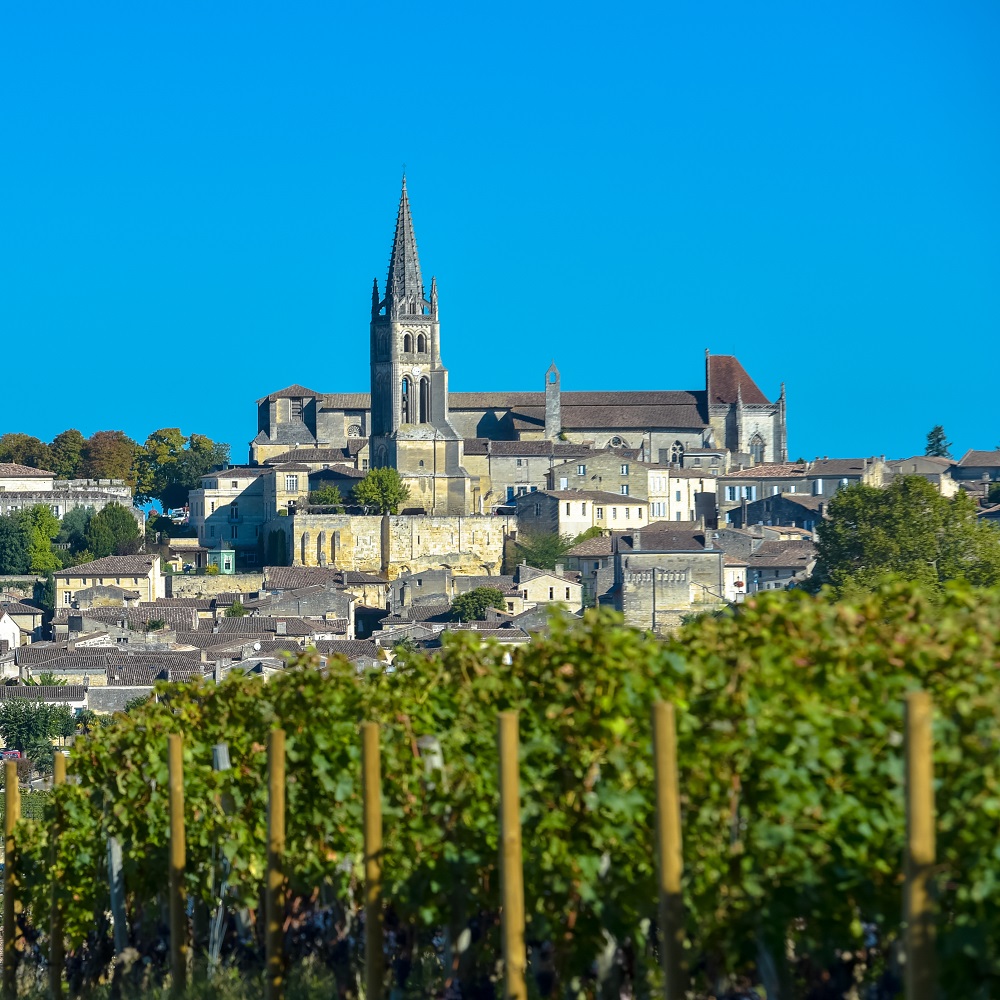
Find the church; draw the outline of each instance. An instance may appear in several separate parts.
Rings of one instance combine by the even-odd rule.
[[[770,402],[735,357],[706,353],[705,388],[692,390],[563,391],[555,363],[540,377],[541,391],[450,393],[442,355],[436,278],[425,291],[406,182],[404,176],[386,282],[381,292],[376,277],[371,296],[370,339],[370,393],[321,393],[296,384],[258,400],[258,432],[250,444],[251,465],[294,463],[316,470],[345,465],[359,470],[389,466],[396,468],[410,490],[409,510],[445,515],[489,512],[510,495],[510,487],[492,482],[490,456],[497,455],[548,456],[550,465],[594,451],[621,450],[633,459],[656,465],[683,465],[685,454],[720,449],[744,464],[787,461],[784,385],[776,401]]]

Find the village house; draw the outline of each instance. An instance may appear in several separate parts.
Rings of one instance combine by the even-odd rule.
[[[136,518],[141,532],[145,523],[143,512],[134,508],[132,490],[122,480],[59,480],[53,472],[11,463],[0,463],[0,515],[9,515],[33,506],[44,505],[61,521],[71,510],[82,508],[95,513],[111,503],[116,503],[126,508]]]
[[[514,502],[517,508],[517,531],[529,534],[556,534],[573,539],[590,528],[621,529],[644,525],[648,520],[648,505],[647,500],[603,491],[563,490],[546,490],[515,497]]]
[[[749,592],[754,593],[767,590],[783,590],[802,582],[810,576],[816,561],[816,550],[814,544],[808,541],[763,541],[747,559],[748,580]]]
[[[962,457],[952,471],[953,477],[959,480],[968,481],[1000,481],[1000,447],[991,451],[970,449]]]
[[[515,569],[514,582],[525,604],[540,604],[557,603],[565,605],[570,611],[577,611],[583,608],[581,583],[574,577],[566,574],[564,565],[558,563],[553,571],[532,567],[522,563]]]
[[[136,555],[109,556],[76,566],[58,571],[54,574],[56,589],[56,608],[71,607],[76,593],[93,586],[114,586],[138,592],[140,600],[151,602],[164,595],[159,555],[140,554]]]
[[[959,484],[952,474],[957,464],[952,459],[930,456],[914,456],[906,459],[887,461],[884,479],[886,485],[899,476],[919,476],[927,480],[944,496],[950,498],[959,491]]]

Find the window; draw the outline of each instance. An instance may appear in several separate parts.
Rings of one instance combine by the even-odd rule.
[[[551,587],[548,590],[548,595],[550,601],[554,598],[554,589],[555,588]]]
[[[622,464],[620,468],[620,474],[626,476],[629,474],[629,464]]]
[[[303,399],[292,399],[290,402],[290,417],[293,419],[301,419],[303,410]]]
[[[771,487],[771,496],[780,495],[780,486],[775,485]]]
[[[582,502],[581,505],[581,514],[582,516],[586,516],[587,510],[587,506],[586,502]]]
[[[726,497],[727,501],[735,501],[737,498],[737,487],[733,486],[726,486]]]
[[[232,525],[231,530],[232,538],[235,539],[238,537],[238,525]]]
[[[743,498],[751,501],[756,499],[756,486],[744,486],[743,489]]]
[[[412,353],[412,338],[410,334],[406,332],[403,339],[403,353]]]
[[[638,508],[637,511],[637,519],[641,520],[643,515],[643,513],[642,508]]]
[[[629,488],[628,484],[622,484],[620,487],[620,494],[625,496],[629,495]]]
[[[54,516],[60,517],[60,505],[51,505],[51,511]]]
[[[210,502],[210,513],[214,513],[216,509],[216,504],[214,501]]]
[[[517,458],[516,461],[516,467],[518,467],[519,468],[523,466],[523,461],[521,458]]]
[[[215,527],[213,524],[209,529],[209,533],[210,537],[215,537]]]
[[[408,424],[411,422],[410,411],[410,381],[408,377],[403,377],[401,384],[401,423]]]
[[[559,490],[566,490],[568,487],[568,478],[564,477],[560,477],[559,483],[560,483]]]
[[[287,474],[285,477],[285,492],[298,492],[298,476],[293,474]],[[213,510],[215,506],[213,502],[212,506]]]
[[[750,454],[755,464],[760,464],[764,461],[765,447],[763,439],[759,434],[755,434],[750,443]]]
[[[570,517],[571,511],[571,503],[567,501],[565,505],[566,509],[566,515]]]
[[[230,506],[230,511],[229,515],[231,521],[236,521],[239,517],[239,509],[238,504],[234,502]]]
[[[675,501],[680,503],[681,499],[681,492],[682,491],[679,490],[675,491]]]
[[[595,507],[595,515],[598,520],[604,520],[604,507]]]
[[[625,506],[624,513],[625,519],[629,519],[630,517],[630,508],[626,507]]]
[[[71,601],[71,593],[68,591],[64,593],[64,605],[70,605]]]
[[[675,520],[679,521],[682,520],[681,512],[677,511],[675,515]]]
[[[538,518],[541,514],[541,505],[537,503],[534,506],[534,516]]]
[[[680,440],[676,440],[671,447],[671,462],[678,464],[682,462],[684,454],[684,445]]]
[[[238,481],[233,480],[235,481],[231,481],[231,488],[236,489],[238,488]]]
[[[513,499],[515,495],[514,487],[510,486],[506,486],[506,499],[509,501]]]
[[[417,338],[417,349],[418,353],[426,353],[427,349],[427,344],[425,335],[421,333]]]
[[[586,464],[579,464],[577,467],[577,474],[581,476],[586,474]]]
[[[570,588],[566,586],[565,591],[565,596],[566,600],[570,600]]]
[[[699,457],[695,457],[693,460],[693,465],[697,467],[702,465],[702,460],[700,456]]]
[[[366,472],[369,468],[369,460],[367,459],[362,459],[362,470]]]
[[[813,483],[813,495],[823,495],[823,479],[816,479]]]
[[[617,519],[617,507],[612,507],[612,513],[611,515],[612,519]]]

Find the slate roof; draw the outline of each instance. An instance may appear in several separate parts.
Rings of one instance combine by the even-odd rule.
[[[190,627],[199,620],[196,609],[189,607],[166,606],[147,603],[137,607],[95,607],[78,610],[59,609],[64,615],[57,613],[55,620],[62,624],[67,623],[70,616],[79,616],[117,627],[120,621],[125,621],[125,627],[134,631],[144,631],[148,621],[162,621],[170,626]]]
[[[347,449],[333,448],[301,448],[291,450],[265,460],[265,465],[272,466],[288,462],[311,463],[344,463],[350,460],[350,454]]]
[[[574,557],[606,557],[611,555],[613,550],[613,542],[611,536],[602,536],[584,540],[571,548],[564,554]]]
[[[640,554],[648,551],[705,550],[705,533],[702,528],[686,529],[671,528],[658,529],[655,525],[638,531],[639,546],[635,543],[635,533],[632,537],[632,547],[633,551]],[[658,522],[668,524],[672,522]]]
[[[346,393],[324,394],[321,410],[361,410],[370,408],[371,402],[370,393],[362,392]]]
[[[0,478],[54,478],[56,474],[53,472],[14,463],[0,463]]]
[[[309,397],[318,398],[323,398],[324,394],[316,392],[298,384],[294,384],[286,388],[270,394],[256,401],[258,405],[266,401],[275,400],[281,398],[305,398]]]
[[[747,559],[747,565],[752,568],[789,568],[797,570],[807,568],[808,564],[815,560],[816,547],[813,543],[806,541],[775,541],[764,541]]]
[[[285,635],[290,637],[303,636],[310,636],[331,630],[325,627],[327,623],[321,620],[312,622],[299,617],[289,616],[272,617],[268,616],[245,616],[232,618],[220,618],[216,620],[204,619],[199,622],[198,632],[205,634],[227,635],[231,634],[257,636],[277,634],[277,626],[282,621],[285,625]]]
[[[39,608],[19,602],[11,601],[4,601],[0,600],[0,613],[7,613],[13,615],[29,615],[40,616],[44,614],[43,610]]]
[[[449,602],[425,602],[400,608],[398,612],[385,617],[380,624],[384,627],[390,627],[394,625],[403,625],[418,622],[443,622],[451,620],[451,606]]]
[[[806,464],[794,463],[766,463],[749,468],[740,470],[731,470],[728,474],[718,477],[721,481],[770,478],[804,478],[808,470]]]
[[[748,506],[757,510],[757,506],[766,502],[780,501],[797,505],[801,508],[816,512],[822,506],[829,502],[829,497],[820,496],[803,493],[782,493],[777,496],[768,497],[749,502]]]
[[[558,500],[587,501],[605,506],[615,504],[646,506],[648,501],[638,497],[597,490],[546,490],[523,494],[513,498],[512,503],[526,502],[540,496],[554,497]]]
[[[342,581],[345,586],[367,584],[389,584],[388,578],[378,574],[366,573],[358,571],[345,571],[342,572]]]
[[[315,644],[318,652],[325,656],[341,655],[351,661],[363,659],[381,660],[380,648],[373,640],[339,640],[331,641],[320,641]]]
[[[1000,449],[995,449],[991,451],[979,450],[975,450],[969,449],[958,463],[959,468],[978,467],[1000,467]]]
[[[148,575],[153,565],[154,556],[143,554],[136,555],[108,556],[56,572],[55,577],[77,577],[144,576]]]
[[[264,566],[264,589],[281,591],[294,590],[314,584],[325,585],[332,585],[338,583],[340,579],[340,573],[336,569],[320,567]]]
[[[769,401],[750,377],[736,357],[723,355],[710,355],[708,361],[708,380],[710,395],[709,403],[736,403],[741,392],[742,402],[752,404],[768,404]]]
[[[50,702],[57,702],[84,701],[86,694],[86,688],[82,685],[36,685],[19,684],[15,685],[0,685],[0,701],[20,699],[35,700]]]
[[[809,468],[808,472],[811,477],[829,476],[834,477],[860,476],[864,474],[870,465],[865,458],[849,458],[847,459],[816,459]]]

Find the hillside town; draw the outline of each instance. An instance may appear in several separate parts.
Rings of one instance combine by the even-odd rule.
[[[816,533],[838,491],[860,484],[883,489],[905,477],[918,477],[947,499],[962,491],[974,502],[978,521],[1000,526],[1000,450],[969,450],[955,461],[936,427],[924,455],[789,458],[785,385],[769,397],[735,357],[706,354],[704,384],[696,389],[604,392],[564,389],[556,363],[539,376],[539,392],[448,392],[436,279],[426,292],[404,178],[386,280],[372,289],[370,393],[323,393],[295,384],[258,399],[247,464],[210,463],[229,452],[200,437],[150,436],[188,462],[199,448],[202,467],[156,491],[124,463],[120,478],[69,478],[30,464],[0,462],[0,521],[50,525],[41,547],[64,558],[17,569],[0,534],[0,696],[50,701],[109,714],[150,693],[156,681],[223,677],[233,671],[269,676],[285,669],[289,655],[343,656],[361,668],[389,668],[400,648],[433,650],[454,631],[507,645],[525,644],[549,626],[551,612],[578,620],[588,607],[613,607],[628,625],[665,638],[691,617],[737,606],[753,594],[805,586],[817,567]],[[121,447],[121,441],[86,442],[73,430],[55,440],[48,453],[62,461],[73,434],[77,452]],[[163,513],[141,502],[160,496]]]

